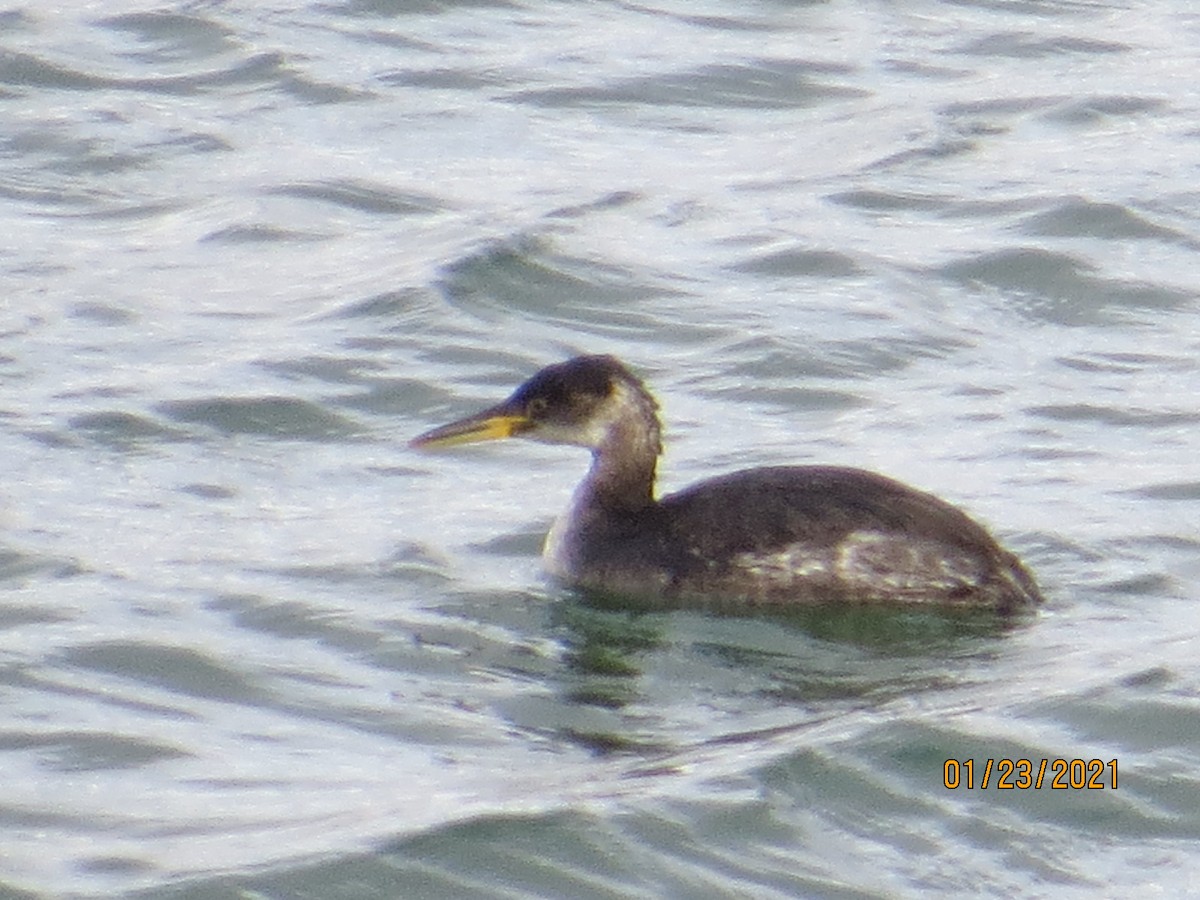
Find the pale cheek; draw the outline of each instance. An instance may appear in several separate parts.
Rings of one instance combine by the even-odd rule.
[[[564,426],[551,423],[542,423],[534,430],[523,436],[540,443],[574,445],[592,448],[597,445],[594,441],[593,435],[594,427],[581,428]]]

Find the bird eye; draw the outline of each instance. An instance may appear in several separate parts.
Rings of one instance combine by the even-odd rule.
[[[534,418],[544,414],[548,406],[548,402],[543,397],[533,397],[527,404],[526,409],[526,413],[530,418]]]

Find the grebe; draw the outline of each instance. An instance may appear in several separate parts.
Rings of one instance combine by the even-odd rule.
[[[714,478],[656,500],[653,489],[661,446],[657,403],[637,377],[612,356],[582,356],[542,369],[497,406],[422,434],[410,442],[410,447],[424,449],[509,437],[586,447],[592,451],[592,468],[546,538],[543,555],[550,573],[582,589],[645,598],[676,605],[705,604],[760,606],[879,603],[988,608],[1007,614],[1043,602],[1035,581],[1019,560],[965,513],[934,496],[875,473],[851,468],[814,465],[754,468]]]

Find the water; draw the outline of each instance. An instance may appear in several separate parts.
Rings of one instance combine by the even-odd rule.
[[[1200,16],[1187,2],[651,3],[352,3],[15,6],[0,13],[0,455],[6,463],[0,506],[0,892],[7,896],[280,897],[642,897],[1188,894],[1200,835],[1200,545],[1197,123]],[[425,458],[403,448],[413,434],[498,399],[539,366],[576,352],[615,352],[647,378],[665,406],[667,489],[742,466],[821,460],[877,468],[965,505],[1025,557],[1051,600],[1040,616],[1005,629],[977,620],[895,613],[765,619],[588,608],[539,574],[539,541],[587,462],[575,451],[521,444]],[[1117,761],[1118,788],[1056,789],[944,788],[945,761],[1002,759]]]

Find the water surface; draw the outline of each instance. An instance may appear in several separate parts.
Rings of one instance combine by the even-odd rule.
[[[1200,17],[1188,3],[450,3],[18,5],[0,13],[0,454],[7,472],[0,495],[0,892],[15,896],[608,897],[1081,896],[1189,892],[1200,830],[1200,542],[1197,126]],[[663,404],[668,451],[660,472],[667,490],[743,466],[831,461],[882,470],[965,506],[1027,560],[1051,601],[1037,617],[1010,624],[910,613],[737,617],[595,608],[544,579],[537,559],[542,536],[587,464],[578,451],[523,444],[420,457],[403,446],[417,432],[497,400],[541,365],[581,352],[615,352],[646,378]],[[946,760],[1117,760],[1117,789],[946,789]]]

